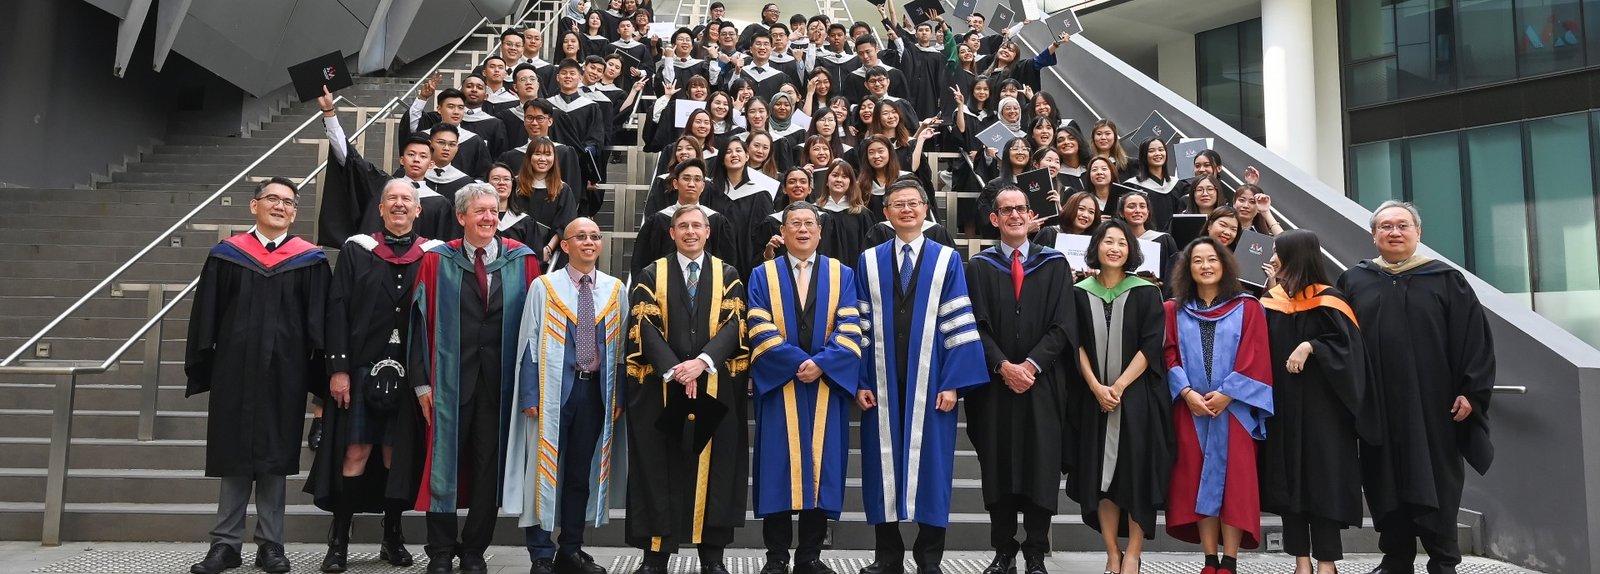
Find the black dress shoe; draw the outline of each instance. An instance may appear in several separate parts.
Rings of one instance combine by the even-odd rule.
[[[889,564],[876,561],[860,570],[859,574],[905,574],[904,565],[900,563]]]
[[[554,565],[552,559],[546,558],[541,558],[533,560],[529,570],[529,574],[555,574]]]
[[[308,448],[313,451],[318,450],[322,443],[323,437],[323,417],[314,417],[310,425],[306,439]]]
[[[724,563],[720,562],[716,562],[708,564],[702,564],[700,570],[700,574],[730,574],[730,572]]]
[[[191,574],[217,574],[225,570],[241,566],[242,562],[239,551],[229,544],[217,543],[211,546],[205,558],[200,562],[191,565]]]
[[[793,570],[793,574],[838,574],[820,559],[815,559],[795,564]]]
[[[759,574],[790,574],[789,564],[785,561],[781,560],[767,560],[761,569]]]
[[[580,550],[580,551],[569,554],[558,553],[553,562],[553,566],[557,574],[607,574],[606,570],[597,564],[590,555]]]
[[[1049,574],[1044,564],[1044,559],[1043,555],[1033,556],[1024,555],[1025,574]]]
[[[413,565],[414,557],[406,548],[399,512],[390,512],[385,515],[382,522],[383,530],[383,538],[379,551],[379,558],[392,566],[399,567],[408,567]]]
[[[427,574],[449,574],[452,570],[452,562],[453,556],[448,553],[429,554],[429,562],[427,569]]]
[[[1409,568],[1403,569],[1394,568],[1380,564],[1380,565],[1372,569],[1368,574],[1413,574],[1413,570]]]
[[[460,561],[460,571],[464,574],[485,574],[487,571],[487,565],[485,560],[481,554],[466,554],[461,556]]]
[[[990,564],[983,570],[982,574],[1017,574],[1017,569],[1014,554],[1006,554],[997,552]]]
[[[667,567],[660,565],[656,565],[641,563],[639,567],[634,572],[634,574],[667,574]]]
[[[290,563],[284,554],[283,547],[279,544],[267,542],[259,545],[255,561],[255,566],[268,573],[279,574],[289,572],[291,567]]]

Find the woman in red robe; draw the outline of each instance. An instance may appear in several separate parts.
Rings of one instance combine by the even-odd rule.
[[[1258,547],[1260,536],[1260,504],[1256,463],[1256,442],[1265,438],[1265,422],[1273,410],[1269,346],[1264,311],[1260,303],[1246,292],[1238,280],[1238,266],[1231,253],[1215,240],[1204,236],[1188,244],[1173,271],[1173,300],[1166,302],[1167,333],[1164,352],[1173,407],[1177,454],[1168,495],[1167,533],[1174,538],[1200,544],[1206,556],[1202,574],[1234,574],[1238,549]],[[1224,554],[1218,557],[1219,540]]]

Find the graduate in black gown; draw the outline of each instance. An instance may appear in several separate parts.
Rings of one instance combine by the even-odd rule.
[[[945,45],[934,30],[933,21],[925,21],[915,25],[915,45],[908,46],[902,57],[901,65],[904,78],[914,88],[907,91],[912,108],[920,118],[929,118],[938,116],[941,110],[940,104],[941,98],[947,96],[950,76],[948,72],[948,57],[944,51]],[[891,88],[895,79],[891,78]]]
[[[823,187],[818,200],[823,213],[823,237],[818,250],[828,257],[845,261],[856,261],[865,250],[875,244],[867,243],[867,234],[881,219],[881,214],[870,211],[862,190],[855,184],[855,170],[847,161],[836,159],[827,169]]]
[[[747,166],[748,153],[745,143],[736,139],[731,141],[716,160],[717,168],[712,170],[703,201],[710,209],[726,214],[731,224],[733,252],[718,256],[736,267],[744,277],[765,259],[760,256],[771,234],[764,235],[760,233],[765,220],[774,210],[773,206],[778,192],[778,181]]]
[[[564,174],[557,160],[554,142],[546,138],[539,138],[529,143],[528,159],[516,176],[515,190],[509,201],[512,213],[525,214],[536,222],[537,228],[543,232],[527,239],[535,240],[527,245],[540,255],[540,261],[550,261],[557,251],[561,237],[555,230],[564,230],[569,223],[578,216],[578,207],[574,192],[564,181]]]
[[[1004,574],[1015,570],[1018,550],[1023,554],[1026,574],[1045,574],[1044,560],[1052,515],[1056,514],[1062,474],[1067,471],[1066,450],[1069,446],[1066,396],[1069,384],[1079,384],[1075,310],[1070,268],[1062,252],[1027,241],[1033,214],[1024,193],[1012,186],[999,194],[997,211],[989,217],[1001,231],[1001,244],[979,253],[968,262],[966,278],[991,382],[966,395],[967,430],[979,459],[985,508],[990,514],[990,543],[996,555],[986,573]],[[1024,517],[1025,538],[1020,547],[1015,538],[1019,511]]]
[[[430,233],[442,238],[460,237],[459,225],[455,223],[453,201],[454,187],[439,191],[445,187],[431,181],[426,175],[433,165],[434,143],[429,138],[415,133],[400,145],[400,167],[393,173],[387,173],[366,161],[348,141],[336,115],[332,95],[325,91],[318,101],[324,114],[324,126],[330,145],[331,160],[328,165],[321,207],[318,217],[318,240],[321,246],[339,248],[349,236],[374,233],[383,229],[382,218],[378,208],[382,190],[390,179],[405,179],[418,191],[422,214],[416,225],[419,233]],[[453,133],[440,136],[441,142],[451,139]],[[440,132],[449,132],[447,125]]]
[[[323,365],[325,306],[330,273],[327,258],[314,244],[288,234],[297,210],[298,193],[294,182],[278,176],[256,186],[249,207],[257,225],[252,231],[232,236],[210,249],[195,290],[183,367],[187,378],[186,397],[208,392],[204,475],[221,479],[217,522],[211,533],[211,547],[206,558],[190,568],[197,574],[215,574],[240,565],[246,508],[254,491],[258,518],[256,564],[265,572],[286,573],[291,567],[282,550],[286,477],[299,473],[301,438],[308,392],[327,398],[326,376]]]
[[[524,64],[516,67],[511,74],[510,85],[517,99],[497,107],[493,114],[501,123],[506,136],[505,143],[508,147],[507,151],[523,146],[528,140],[525,123],[524,112],[527,103],[540,97],[540,87],[537,73],[532,66]],[[496,161],[502,161],[507,152],[503,152],[496,157]]]
[[[440,91],[437,100],[436,113],[438,117],[431,122],[423,112],[427,99],[433,95],[433,80],[428,80],[421,88],[417,99],[408,110],[408,123],[413,132],[432,132],[433,127],[442,124],[456,128],[457,142],[453,148],[451,161],[459,170],[476,178],[484,177],[495,157],[486,138],[466,126],[467,100],[463,92],[453,88]],[[473,125],[497,133],[503,140],[503,124],[497,119],[487,114],[480,114]]]
[[[706,249],[714,256],[721,258],[738,252],[738,239],[732,231],[732,226],[727,216],[701,204],[701,195],[705,188],[707,169],[704,162],[698,159],[691,159],[676,165],[671,173],[672,185],[676,191],[677,202],[659,211],[647,214],[638,232],[631,261],[632,276],[637,277],[647,264],[672,252],[673,246],[670,234],[672,215],[680,205],[700,205],[707,214],[710,235]]]
[[[845,77],[861,67],[862,63],[853,51],[853,45],[847,41],[847,32],[844,25],[837,23],[829,24],[826,46],[817,46],[815,66],[827,70],[831,78],[835,80],[833,89],[838,93],[843,93],[843,82]]]
[[[1284,523],[1284,552],[1296,557],[1298,571],[1311,572],[1313,557],[1327,573],[1343,557],[1339,531],[1362,523],[1359,441],[1381,442],[1381,420],[1376,420],[1376,398],[1355,316],[1345,297],[1329,284],[1316,235],[1308,230],[1292,230],[1274,238],[1274,283],[1261,303],[1265,309],[1271,349],[1274,416],[1267,420],[1267,437],[1260,449],[1259,481],[1263,510],[1281,516]]]
[[[736,61],[737,69],[737,76],[724,75],[724,79],[731,83],[733,77],[741,78],[748,82],[756,97],[765,100],[770,100],[783,84],[790,82],[790,77],[781,70],[771,65],[769,58],[771,54],[771,41],[770,34],[763,32],[755,36],[749,49],[750,61]]]
[[[664,93],[663,86],[673,86],[680,90],[687,90],[689,78],[697,76],[709,79],[709,66],[706,61],[693,57],[694,44],[692,31],[687,28],[680,28],[673,33],[670,53],[659,62],[655,80],[658,84],[655,89],[655,93]]]
[[[513,174],[520,172],[527,155],[528,141],[549,137],[555,116],[555,109],[548,100],[536,99],[524,103],[520,111],[521,117],[520,123],[523,127],[524,141],[518,146],[500,155],[496,162],[505,164]],[[579,160],[579,150],[571,146],[554,141],[558,163],[566,180],[572,182],[569,186],[583,188],[585,182]]]
[[[1371,218],[1371,228],[1380,257],[1359,262],[1340,277],[1337,286],[1354,307],[1382,406],[1384,444],[1380,447],[1365,446],[1362,453],[1364,494],[1380,538],[1383,573],[1408,573],[1412,568],[1418,538],[1429,555],[1428,570],[1453,572],[1460,559],[1456,524],[1465,478],[1464,461],[1480,474],[1487,471],[1494,457],[1487,421],[1495,374],[1495,354],[1486,313],[1462,273],[1450,265],[1415,253],[1422,231],[1419,215],[1409,203],[1391,201],[1381,204]]]
[[[608,116],[606,106],[580,92],[581,68],[578,62],[571,59],[560,62],[556,76],[559,93],[549,100],[555,110],[551,138],[557,142],[574,147],[579,154],[581,174],[576,179],[584,184],[580,188],[580,213],[594,213],[590,209],[598,211],[600,197],[595,185],[605,179],[600,171],[600,153],[609,132]],[[587,167],[581,167],[585,163],[593,168]]]
[[[870,69],[881,68],[890,81],[886,92],[898,99],[905,99],[909,97],[910,87],[904,74],[901,70],[888,65],[878,58],[879,46],[876,38],[870,35],[864,35],[855,39],[854,48],[861,65],[842,76],[844,85],[843,95],[852,102],[858,102],[869,95],[869,88],[866,84],[868,79],[866,71]]]
[[[325,358],[330,400],[324,415],[327,436],[324,447],[317,450],[303,490],[313,495],[317,506],[334,514],[322,567],[325,572],[346,571],[353,514],[381,512],[383,539],[379,557],[393,566],[411,566],[413,557],[405,547],[400,515],[412,506],[419,485],[421,465],[407,463],[420,460],[424,440],[413,394],[401,371],[409,329],[406,312],[415,282],[417,265],[424,252],[440,242],[420,237],[413,227],[419,211],[418,191],[402,180],[392,180],[384,189],[380,206],[385,229],[378,233],[351,236],[341,250],[326,302]],[[398,452],[403,466],[393,466]]]
[[[499,217],[497,228],[497,236],[514,240],[524,245],[539,245],[549,237],[552,232],[526,213],[516,211],[511,198],[515,193],[515,176],[510,167],[497,161],[490,169],[489,183],[494,189],[498,198],[497,210]],[[547,271],[552,268],[550,260],[541,260],[542,271]]]

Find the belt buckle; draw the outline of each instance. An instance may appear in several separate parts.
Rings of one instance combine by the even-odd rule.
[[[592,380],[597,373],[594,371],[580,371],[582,370],[576,372],[576,378],[579,380]]]

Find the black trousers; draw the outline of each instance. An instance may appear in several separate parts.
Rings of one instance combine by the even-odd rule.
[[[1012,496],[989,509],[991,520],[991,544],[998,555],[1014,556],[1020,548],[1025,556],[1042,557],[1049,549],[1049,532],[1052,515],[1050,511],[1016,496]],[[1018,525],[1017,516],[1019,512],[1023,515],[1024,541],[1019,545],[1015,539]]]
[[[798,517],[799,529],[799,537],[794,554],[794,564],[799,564],[819,559],[822,546],[826,538],[827,520],[825,511],[818,509],[769,514],[763,518],[763,538],[766,549],[766,558],[770,561],[789,562],[789,546],[793,538],[793,517]]]
[[[916,524],[919,530],[912,547],[913,560],[921,572],[937,568],[942,560],[945,542],[946,528],[923,524]],[[874,526],[875,542],[875,558],[878,563],[893,567],[903,563],[906,548],[899,530],[900,522],[890,522]]]
[[[1398,573],[1412,572],[1416,553],[1416,543],[1419,539],[1429,558],[1428,566],[1429,572],[1454,572],[1454,567],[1462,561],[1454,527],[1442,533],[1436,533],[1420,528],[1408,517],[1398,516],[1383,521],[1376,525],[1380,533],[1379,546],[1384,555],[1382,565]]]
[[[606,416],[597,380],[576,380],[562,407],[560,428],[561,448],[567,460],[560,470],[558,482],[559,500],[557,524],[561,531],[558,539],[561,553],[570,555],[580,551],[584,540],[587,506],[590,496],[589,488],[592,454],[597,446]],[[549,532],[538,526],[525,527],[525,540],[531,559],[554,558],[557,550]]]
[[[1292,514],[1281,515],[1283,523],[1283,548],[1285,553],[1298,557],[1312,556],[1315,560],[1329,562],[1343,559],[1340,534],[1341,526],[1336,522],[1325,519]]]
[[[457,498],[458,508],[464,501],[469,512],[457,538],[457,513],[427,512],[427,543],[424,550],[430,555],[448,553],[455,556],[481,556],[490,543],[498,510],[498,452],[499,398],[497,386],[480,383],[479,388],[467,404],[460,405],[459,412],[458,462],[469,470],[470,486],[467,499]]]

